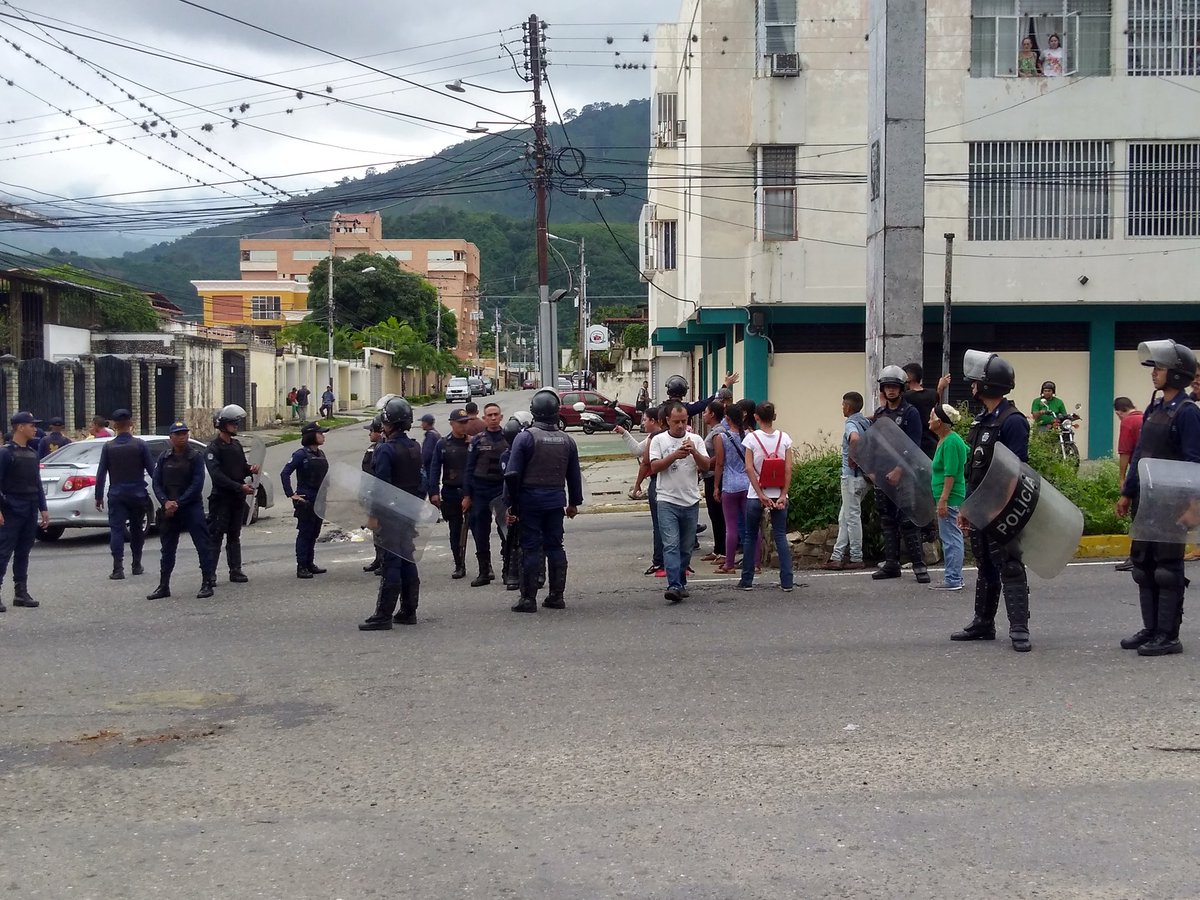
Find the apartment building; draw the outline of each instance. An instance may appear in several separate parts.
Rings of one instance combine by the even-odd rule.
[[[292,240],[279,238],[247,239],[240,241],[240,281],[193,281],[203,301],[205,325],[248,325],[264,328],[277,328],[303,319],[307,314],[307,284],[313,267],[333,252],[340,258],[351,258],[363,252],[397,259],[401,266],[424,277],[437,287],[443,304],[456,315],[459,343],[454,352],[462,360],[477,358],[480,316],[478,294],[480,266],[479,249],[469,241],[454,239],[422,240],[389,240],[382,237],[382,216],[376,212],[336,214],[329,239]]]
[[[934,378],[940,369],[946,233],[954,233],[952,372],[959,375],[962,351],[970,346],[1002,352],[1018,369],[1017,402],[1027,409],[1043,380],[1054,380],[1067,405],[1082,404],[1081,440],[1090,456],[1107,455],[1115,445],[1111,400],[1122,393],[1143,404],[1151,394],[1148,376],[1135,360],[1138,341],[1169,336],[1200,348],[1200,282],[1193,276],[1200,253],[1200,7],[1186,0],[929,0],[926,19],[925,368]],[[676,371],[690,371],[697,394],[715,387],[724,370],[741,371],[745,396],[775,400],[784,426],[801,442],[827,444],[841,432],[840,397],[845,390],[865,391],[864,314],[866,283],[868,3],[857,0],[683,0],[679,22],[660,26],[655,37],[649,192],[641,221],[641,262],[647,276],[657,384]],[[960,378],[952,397],[966,396]]]

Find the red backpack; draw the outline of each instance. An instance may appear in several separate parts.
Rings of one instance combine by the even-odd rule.
[[[777,435],[777,440],[774,450],[769,453],[756,432],[753,436],[765,455],[758,476],[759,487],[786,489],[786,459],[778,454],[782,441],[782,434]]]

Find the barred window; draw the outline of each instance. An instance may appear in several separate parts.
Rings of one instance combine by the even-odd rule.
[[[796,173],[796,147],[789,145],[764,145],[759,148],[758,173],[756,189],[756,205],[759,239],[764,241],[795,240],[797,236],[796,222],[797,204]]]
[[[760,74],[765,74],[761,68],[763,58],[778,54],[793,54],[797,52],[797,0],[756,0],[756,41],[760,63]]]
[[[656,224],[655,247],[657,256],[656,263],[657,269],[662,271],[673,270],[677,268],[677,220],[658,220]]]
[[[1111,27],[1111,0],[972,0],[971,77],[1053,77],[1057,75],[1106,75],[1111,73],[1110,35]],[[1026,39],[1033,54],[1023,68],[1021,53]],[[1052,35],[1058,35],[1060,52],[1051,54],[1050,39]]]
[[[1128,147],[1127,237],[1167,237],[1200,235],[1200,143],[1130,143]]]
[[[282,318],[280,296],[267,296],[253,295],[251,299],[251,319],[264,319],[273,320]]]
[[[665,92],[655,94],[655,111],[656,115],[655,136],[657,146],[664,147],[673,146],[678,139],[677,127],[678,121],[678,94],[674,92]]]
[[[1089,240],[1110,238],[1110,177],[1112,165],[1111,143],[1099,141],[1046,141],[1038,142],[978,142],[969,144],[969,239],[985,241],[1012,240]]]
[[[1200,0],[1129,0],[1127,32],[1128,60],[1128,74],[1132,76],[1200,75]]]

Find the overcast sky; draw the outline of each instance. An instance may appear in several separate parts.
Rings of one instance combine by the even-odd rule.
[[[166,195],[151,190],[245,178],[248,171],[291,193],[322,186],[375,165],[383,169],[400,160],[422,157],[463,139],[477,120],[525,119],[530,115],[529,95],[475,91],[443,97],[173,0],[16,0],[0,6],[0,191],[19,200],[121,194],[121,201],[184,197],[232,198],[203,187]],[[383,0],[332,3],[327,0],[203,0],[201,5],[439,90],[456,77],[505,91],[524,89],[502,42],[522,61],[522,22],[534,11],[548,22],[549,75],[562,111],[597,101],[621,102],[649,94],[649,71],[614,70],[614,63],[651,61],[644,35],[678,15],[679,0],[560,0],[541,11],[506,0],[460,0],[456,3]],[[334,99],[420,116],[442,124],[423,125],[383,112],[353,108]],[[181,58],[282,85],[277,87],[188,65]],[[226,187],[237,196],[256,195],[243,184]],[[453,97],[471,101],[492,111],[476,109]],[[91,65],[63,52],[60,42]],[[102,69],[115,84],[106,82],[92,67]],[[116,43],[162,54],[167,60]],[[174,127],[177,137],[158,137]],[[44,31],[22,17],[44,23]]]

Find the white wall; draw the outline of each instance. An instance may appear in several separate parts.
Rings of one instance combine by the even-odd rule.
[[[1005,352],[1004,356],[1013,366],[1017,374],[1017,386],[1011,397],[1023,413],[1028,414],[1035,398],[1039,396],[1041,384],[1047,380],[1055,382],[1057,395],[1071,412],[1077,402],[1082,406],[1077,412],[1083,419],[1077,423],[1076,442],[1084,459],[1090,457],[1088,438],[1089,418],[1112,415],[1111,402],[1098,410],[1091,410],[1088,405],[1089,373],[1089,354],[1085,352],[1028,353],[1018,352],[1011,353]],[[1097,456],[1107,453],[1109,448],[1098,448]]]
[[[78,357],[91,352],[91,334],[89,330],[64,326],[47,324],[43,326],[44,332],[44,358],[51,361]]]
[[[774,354],[774,364],[769,368],[768,397],[755,400],[768,399],[776,405],[777,426],[787,432],[802,453],[811,448],[818,451],[839,447],[844,420],[841,414],[841,396],[848,391],[863,392],[862,385],[865,368],[865,353],[818,353],[792,354]],[[868,415],[874,407],[874,397],[870,394],[863,394]]]

